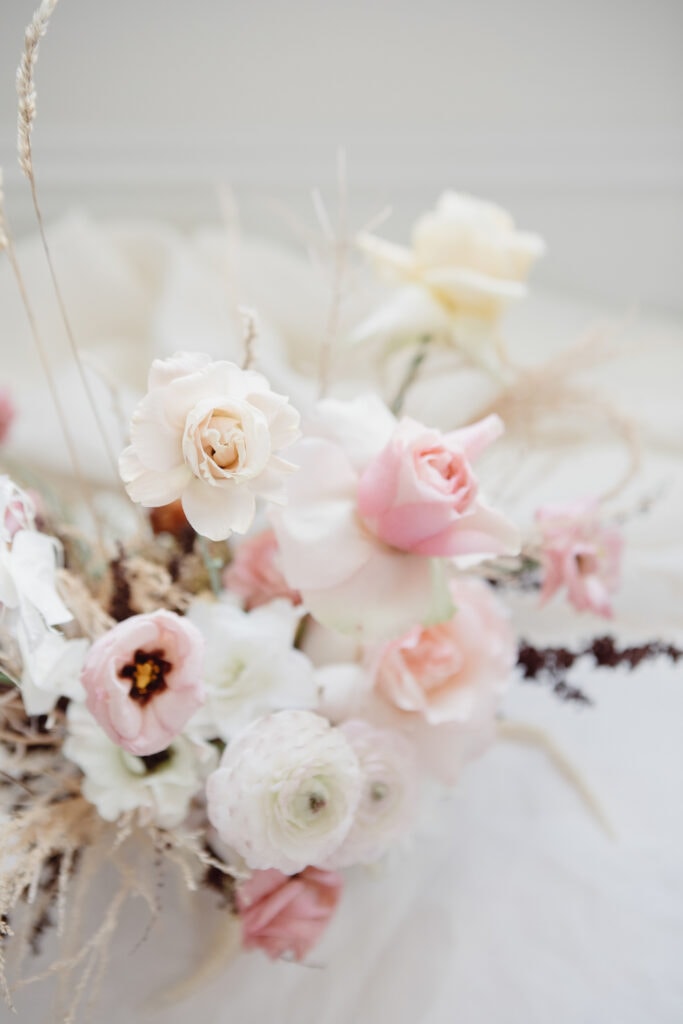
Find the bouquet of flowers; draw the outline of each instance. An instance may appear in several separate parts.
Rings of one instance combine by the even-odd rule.
[[[51,922],[63,936],[64,954],[49,969],[74,977],[69,1020],[106,965],[108,945],[127,897],[142,896],[154,919],[161,910],[154,880],[160,861],[173,865],[191,892],[203,885],[217,891],[226,920],[225,959],[241,947],[302,960],[308,956],[340,901],[346,869],[385,860],[405,845],[436,788],[455,785],[465,765],[512,725],[501,718],[501,699],[512,677],[547,680],[561,697],[586,701],[566,675],[580,656],[606,666],[679,651],[660,642],[621,649],[608,637],[596,637],[582,649],[536,648],[515,635],[504,600],[508,590],[538,590],[543,603],[561,591],[577,611],[610,617],[622,549],[621,519],[608,505],[620,488],[541,507],[526,528],[487,496],[487,466],[504,430],[537,432],[566,406],[574,417],[597,403],[573,381],[569,360],[522,370],[509,360],[498,328],[505,305],[525,295],[527,275],[544,246],[497,206],[450,192],[415,225],[412,248],[401,248],[364,231],[354,241],[389,285],[381,302],[343,339],[337,327],[321,335],[317,392],[295,402],[272,386],[260,358],[257,321],[246,311],[241,361],[188,349],[151,363],[147,391],[131,414],[128,446],[116,452],[80,356],[40,216],[31,149],[36,51],[55,3],[45,0],[29,28],[19,74],[19,152],[35,201],[41,235],[75,365],[97,421],[103,461],[113,457],[133,520],[110,518],[82,469],[68,406],[52,387],[72,465],[69,488],[41,487],[21,465],[0,476],[0,916],[0,958],[19,961]],[[462,416],[457,401],[448,410],[448,426],[404,413],[431,359],[454,385],[462,373],[485,378],[494,397],[476,416]],[[336,387],[335,358],[358,347],[381,368],[392,360],[393,380]],[[0,209],[0,242],[16,280],[49,381],[52,372],[6,217]],[[118,879],[96,932],[80,933],[81,910],[102,871],[113,869]],[[605,405],[601,413],[623,438],[636,466],[638,441],[626,420]],[[13,406],[8,389],[0,397],[0,441],[12,430]]]

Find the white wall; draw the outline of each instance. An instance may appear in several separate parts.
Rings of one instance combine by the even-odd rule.
[[[414,215],[448,184],[509,203],[522,225],[546,235],[550,250],[538,278],[626,306],[638,301],[683,309],[683,0],[380,0],[191,0],[61,0],[41,50],[35,153],[42,192],[50,215],[75,202],[85,202],[97,213],[163,214],[185,223],[216,216],[214,183],[231,182],[241,200],[246,227],[283,235],[287,229],[268,200],[277,196],[295,210],[306,211],[308,189],[319,184],[334,199],[335,149],[342,142],[348,154],[351,203],[358,218],[391,202],[396,212],[384,231],[401,239]],[[34,0],[0,0],[0,159],[10,176],[8,194],[20,226],[28,224],[26,196],[14,171],[14,70]]]

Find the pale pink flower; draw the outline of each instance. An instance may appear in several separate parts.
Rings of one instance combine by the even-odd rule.
[[[261,948],[273,959],[291,954],[296,960],[302,960],[315,945],[328,924],[339,902],[343,886],[343,878],[340,874],[307,866],[299,875],[288,876],[274,869],[255,872],[249,880],[239,886],[236,893],[237,905],[242,926],[242,937],[244,948]]]
[[[278,598],[285,598],[298,605],[301,601],[301,595],[289,586],[283,575],[279,565],[278,556],[279,551],[277,539],[272,530],[265,530],[247,539],[240,544],[232,561],[224,571],[223,582],[225,587],[242,598],[246,609],[250,610]]]
[[[81,680],[85,690],[88,709],[112,741],[130,753],[141,757],[163,751],[181,731],[192,715],[204,703],[203,666],[204,641],[197,627],[186,619],[170,611],[160,610],[152,613],[135,615],[117,624],[94,643],[85,660]]]
[[[348,402],[327,399],[318,404],[314,418],[294,453],[300,470],[288,483],[288,506],[273,513],[272,520],[280,547],[282,568],[289,585],[301,592],[304,605],[321,624],[363,639],[384,639],[398,635],[415,623],[446,618],[451,608],[443,568],[432,555],[515,553],[519,549],[516,531],[500,514],[486,507],[479,497],[469,463],[500,430],[497,418],[445,436],[408,421],[400,424],[377,397],[370,395]]]
[[[510,678],[516,655],[515,640],[506,610],[485,583],[475,579],[459,578],[450,585],[456,612],[449,621],[429,627],[415,627],[399,639],[389,643],[379,652],[374,673],[376,694],[393,713],[388,719],[397,728],[402,728],[413,738],[425,766],[444,781],[453,782],[464,762],[482,750],[494,736],[496,714]]]
[[[0,444],[4,443],[8,438],[10,429],[16,414],[16,410],[11,398],[9,391],[6,389],[0,389]]]
[[[579,611],[591,611],[609,619],[612,615],[610,595],[618,589],[623,540],[620,530],[615,526],[608,526],[600,522],[598,503],[590,498],[566,504],[542,506],[537,512],[536,519],[541,532],[542,563],[544,575],[541,599],[544,603],[566,586],[569,601]]]
[[[285,396],[274,394],[264,376],[226,361],[212,362],[209,356],[196,353],[178,353],[167,360],[155,360],[149,373],[148,392],[136,408],[131,421],[131,445],[120,455],[119,470],[131,499],[147,507],[160,507],[180,498],[187,520],[197,532],[215,541],[227,538],[233,532],[246,533],[253,522],[257,496],[276,502],[284,501],[284,477],[295,468],[275,454],[298,438],[299,416]]]
[[[21,489],[6,475],[0,475],[0,543],[10,544],[14,535],[20,530],[34,530],[37,510],[36,505],[36,499],[40,500],[40,496]]]
[[[513,525],[499,513],[486,506],[479,497],[479,487],[472,463],[483,450],[503,433],[503,424],[499,417],[492,415],[477,423],[444,435],[407,417],[400,421],[387,445],[364,469],[358,485],[358,512],[374,534],[386,544],[403,551],[429,556],[492,555],[505,553],[517,545],[517,535]]]
[[[361,799],[357,808],[352,826],[345,840],[326,863],[329,867],[340,868],[359,863],[371,863],[382,857],[397,840],[405,834],[414,822],[418,810],[419,778],[415,746],[410,740],[395,729],[380,728],[362,719],[344,721],[340,728],[358,757],[363,778]]]

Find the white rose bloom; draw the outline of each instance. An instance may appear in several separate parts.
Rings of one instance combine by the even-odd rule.
[[[215,767],[218,755],[212,746],[180,735],[162,753],[143,758],[130,754],[112,742],[82,704],[74,702],[68,708],[68,735],[63,747],[64,755],[79,766],[85,776],[82,786],[83,796],[96,807],[101,817],[108,821],[115,821],[126,812],[137,811],[140,824],[155,824],[163,828],[171,828],[181,823],[187,816],[192,798],[199,792],[208,773]]]
[[[296,630],[303,612],[285,600],[276,600],[247,613],[229,602],[197,599],[190,606],[187,616],[200,630],[205,640],[204,678],[206,702],[192,717],[189,728],[208,738],[219,737],[227,741],[256,719],[278,710],[298,708],[312,710],[317,706],[317,688],[314,670],[308,657],[293,647]]]
[[[257,496],[279,503],[284,503],[284,477],[295,468],[276,454],[299,437],[299,415],[284,396],[275,394],[262,374],[244,370],[230,362],[212,362],[207,354],[179,353],[165,360],[155,360],[149,373],[148,392],[134,411],[131,424],[131,445],[122,452],[118,466],[130,498],[147,507],[158,507],[180,498],[188,520],[197,532],[215,541],[227,538],[233,532],[246,533],[254,519]]]
[[[353,720],[343,724],[340,729],[353,748],[359,760],[363,777],[362,794],[352,826],[345,840],[326,863],[325,867],[338,868],[376,861],[409,829],[416,817],[418,806],[418,771],[415,751],[408,739],[394,730],[377,728],[365,721]]]
[[[489,332],[507,302],[524,297],[527,291],[525,282],[533,264],[544,252],[544,242],[536,235],[518,231],[510,214],[494,204],[466,195],[448,191],[441,196],[434,210],[423,214],[414,225],[412,249],[393,244],[366,233],[359,238],[360,247],[371,257],[384,277],[402,286],[391,300],[356,330],[356,337],[411,335],[430,334],[465,346]]]
[[[360,798],[362,778],[357,757],[344,735],[319,716],[307,711],[282,711],[257,721],[227,747],[220,766],[207,781],[208,817],[223,841],[240,855],[251,869],[276,869],[288,874],[298,873],[307,866],[324,864],[341,844],[349,831]]]

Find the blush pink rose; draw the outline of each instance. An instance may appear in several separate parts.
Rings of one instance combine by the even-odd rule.
[[[590,498],[563,505],[546,505],[537,510],[536,519],[541,532],[542,564],[544,575],[541,599],[544,603],[565,586],[569,601],[579,611],[590,611],[607,618],[613,616],[610,595],[618,589],[623,545],[623,538],[618,528],[600,523],[598,503]]]
[[[16,415],[16,411],[8,390],[4,389],[0,389],[0,444],[4,443],[8,438],[10,429]]]
[[[301,961],[318,941],[332,916],[340,899],[344,880],[339,873],[308,867],[298,875],[288,876],[274,869],[257,871],[237,889],[237,905],[242,924],[243,945],[247,948],[262,948],[273,960],[288,954]]]
[[[81,677],[88,709],[113,742],[134,755],[146,756],[163,751],[182,730],[189,719],[204,702],[204,687],[202,682],[204,641],[197,627],[186,619],[170,611],[161,610],[148,614],[135,615],[117,624],[93,644],[86,658]]]
[[[225,587],[242,598],[246,609],[250,610],[278,598],[286,598],[294,604],[302,603],[300,594],[289,586],[280,569],[278,562],[279,547],[275,533],[271,530],[266,530],[240,543],[234,558],[224,572],[223,579]]]
[[[461,578],[451,584],[451,593],[456,611],[450,620],[433,626],[415,627],[402,637],[389,643],[381,650],[376,667],[375,686],[380,695],[398,710],[420,716],[432,726],[454,723],[468,726],[492,715],[505,688],[516,658],[515,640],[506,610],[485,583],[477,579]]]
[[[375,535],[386,544],[403,551],[426,556],[493,555],[509,552],[517,546],[517,534],[511,523],[481,500],[473,463],[481,452],[504,431],[500,417],[492,415],[473,425],[445,434],[407,418],[400,420],[387,446],[366,467],[360,478],[358,490],[358,512]]]

